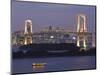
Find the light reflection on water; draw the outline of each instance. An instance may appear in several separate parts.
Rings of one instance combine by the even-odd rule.
[[[33,72],[41,72],[45,70],[45,66],[40,66],[36,67],[33,67]]]
[[[29,58],[25,59],[17,59],[13,60],[12,69],[14,74],[15,73],[20,73],[35,72],[39,72],[52,71],[67,70],[83,69],[88,69],[95,68],[96,67],[95,63],[96,65],[95,56],[82,56],[80,57],[61,57],[47,58],[35,58],[31,59],[33,58],[27,59]],[[47,63],[47,64],[43,66],[39,66],[35,67],[37,66],[33,67],[32,64],[33,63]]]
[[[38,72],[39,70],[39,72],[44,70],[47,64],[48,63],[34,63],[32,64],[33,70],[34,72]]]

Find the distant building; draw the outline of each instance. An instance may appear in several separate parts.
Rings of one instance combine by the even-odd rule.
[[[50,31],[44,32],[46,31],[41,32],[43,31],[37,33],[33,33],[33,43],[72,43],[73,42],[73,38],[72,40],[71,37],[69,33],[63,32],[56,32],[56,30],[54,31]]]
[[[39,32],[29,33],[26,31],[23,32],[19,31],[13,33],[12,36],[12,44],[15,45],[13,44],[17,45],[21,45],[25,44],[26,39],[24,38],[27,38],[27,45],[28,44],[30,44],[30,37],[33,44],[34,43],[75,43],[76,41],[76,36],[66,32],[65,31],[60,29],[61,28],[57,28],[57,30],[52,28],[52,26],[48,28],[48,30],[47,28],[45,32],[45,30]],[[29,40],[28,39],[29,36]],[[28,42],[29,41],[29,43]]]
[[[13,33],[12,36],[12,45],[23,45],[25,41],[24,38],[24,32],[22,31],[17,31]]]

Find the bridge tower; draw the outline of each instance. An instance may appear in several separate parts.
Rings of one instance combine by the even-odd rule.
[[[86,36],[87,30],[86,17],[87,16],[83,14],[79,14],[77,17],[78,22],[77,27],[77,46],[81,47],[85,49],[87,48],[87,34]]]
[[[32,32],[33,34],[32,29],[32,21],[28,19],[29,20],[25,20],[25,30],[24,31],[25,39],[24,43],[25,45],[33,43],[32,42]]]

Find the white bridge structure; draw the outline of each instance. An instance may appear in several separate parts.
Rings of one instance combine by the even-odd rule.
[[[64,31],[66,32],[59,31],[59,27],[58,30],[54,30],[53,32],[52,27],[48,28],[50,29],[48,30],[44,32],[45,31],[41,32],[33,33],[32,28],[32,20],[28,19],[29,20],[25,20],[25,25],[24,23],[25,26],[23,34],[16,33],[18,34],[23,38],[19,39],[15,39],[17,38],[16,35],[15,35],[13,39],[15,41],[12,41],[16,44],[21,42],[21,44],[27,45],[28,44],[35,43],[33,42],[37,41],[35,42],[40,41],[46,40],[48,42],[52,42],[52,40],[54,44],[56,39],[56,41],[59,39],[64,38],[66,37],[62,37],[68,33],[70,35],[74,34],[76,36],[72,39],[76,40],[73,42],[76,43],[77,46],[83,48],[81,49],[87,50],[87,49],[91,43],[94,47],[95,43],[96,42],[92,42],[93,40],[93,35],[96,33],[88,32],[87,20],[87,16],[84,14],[79,14],[77,17],[76,32],[70,32]],[[35,41],[34,39],[35,37]]]
[[[32,21],[28,19],[28,20],[25,21],[25,32],[24,30],[25,39],[24,43],[25,45],[33,43],[32,42],[32,33],[33,35],[32,28]]]

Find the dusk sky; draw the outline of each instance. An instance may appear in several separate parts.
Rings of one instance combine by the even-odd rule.
[[[28,2],[19,2],[13,1],[12,4],[12,16],[11,14],[12,21],[11,26],[12,32],[22,30],[24,30],[24,24],[25,20],[30,19],[32,20],[33,26],[32,24],[33,28],[33,32],[35,31],[39,31],[45,28],[45,27],[52,26],[56,27],[58,26],[63,28],[67,30],[71,30],[76,31],[77,21],[77,15],[81,13],[87,15],[87,23],[88,31],[93,32],[95,32],[95,24],[96,26],[95,19],[95,12],[96,14],[95,9],[96,9],[95,6],[84,6],[76,5],[60,4],[54,4],[44,3]]]

